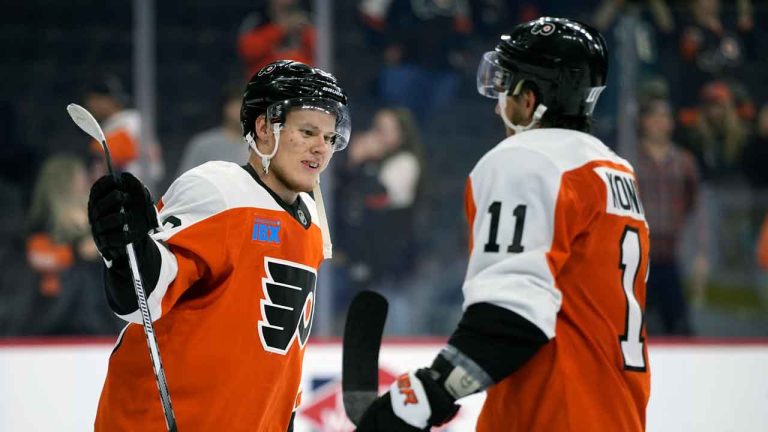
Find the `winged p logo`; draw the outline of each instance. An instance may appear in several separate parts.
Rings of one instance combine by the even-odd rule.
[[[265,298],[261,302],[261,319],[258,324],[260,338],[265,350],[273,353],[286,354],[294,340],[298,339],[299,346],[303,347],[308,339],[314,315],[314,306],[315,288],[317,277],[315,269],[292,262],[266,257],[265,262],[266,277],[262,278],[262,286]]]

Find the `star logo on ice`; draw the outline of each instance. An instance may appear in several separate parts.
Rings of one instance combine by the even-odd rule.
[[[344,409],[341,382],[340,376],[326,377],[312,376],[310,380],[311,394],[304,393],[303,397],[306,404],[298,409],[297,420],[308,423],[315,430],[326,432],[354,432],[355,427],[348,418]],[[379,386],[378,393],[381,395],[390,390],[390,385],[397,380],[397,376],[385,369],[379,368]],[[431,430],[446,432],[453,430],[449,424],[434,428]],[[457,418],[463,414],[459,413]]]
[[[355,430],[355,426],[351,422],[346,415],[343,403],[343,397],[340,377],[322,379],[314,378],[312,382],[312,396],[307,405],[300,409],[299,416],[311,423],[313,427],[326,432],[350,432]],[[383,394],[396,379],[395,375],[386,370],[379,368],[379,393]]]

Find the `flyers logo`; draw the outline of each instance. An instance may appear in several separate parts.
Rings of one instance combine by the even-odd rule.
[[[276,68],[276,65],[272,64],[263,68],[258,72],[258,76],[261,76],[272,73]]]
[[[262,280],[262,286],[265,298],[261,302],[261,319],[258,324],[260,339],[265,350],[271,352],[283,355],[287,353],[296,338],[300,347],[304,347],[309,336],[314,314],[314,306],[315,288],[317,276],[315,269],[288,261],[265,257],[265,266],[266,276]]]
[[[535,35],[539,35],[546,36],[550,35],[554,32],[556,28],[554,24],[550,23],[540,24],[536,25],[531,29],[531,33]]]

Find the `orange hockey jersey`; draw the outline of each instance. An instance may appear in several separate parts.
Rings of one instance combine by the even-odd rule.
[[[162,230],[151,236],[160,249],[162,261],[159,279],[148,300],[179,431],[248,431],[285,432],[298,399],[303,357],[313,318],[317,271],[322,259],[322,241],[314,202],[310,196],[302,193],[294,216],[242,167],[228,162],[209,162],[187,172],[175,181],[161,200],[159,215]],[[140,316],[137,312],[121,317],[131,322],[122,333],[110,358],[108,372],[99,403],[95,431],[162,431],[166,428]]]
[[[507,138],[478,161],[467,182],[465,205],[470,226],[471,254],[464,286],[465,306],[485,302],[507,308],[538,326],[551,340],[516,372],[490,388],[476,430],[480,432],[550,431],[557,432],[608,431],[637,432],[645,430],[645,413],[650,391],[650,376],[643,323],[649,246],[648,228],[632,167],[589,134],[561,129],[536,129]]]

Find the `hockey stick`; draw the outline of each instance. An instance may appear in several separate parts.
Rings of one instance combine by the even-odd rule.
[[[342,368],[342,388],[344,408],[351,421],[357,426],[368,406],[378,397],[378,363],[380,346],[388,309],[388,302],[383,296],[372,291],[362,291],[354,297],[349,307],[344,330]]]
[[[146,296],[133,245],[131,242],[125,246],[133,279],[133,283],[137,298],[147,342],[149,349],[167,427],[170,432],[177,432],[177,427],[164,370],[162,364],[158,345],[148,307]],[[96,120],[88,110],[76,104],[68,104],[67,110],[72,119],[82,130],[95,139],[100,142],[105,153],[105,157],[109,173],[116,180],[120,179],[113,169],[111,158],[104,133]],[[129,226],[125,225],[123,229],[127,232]]]

